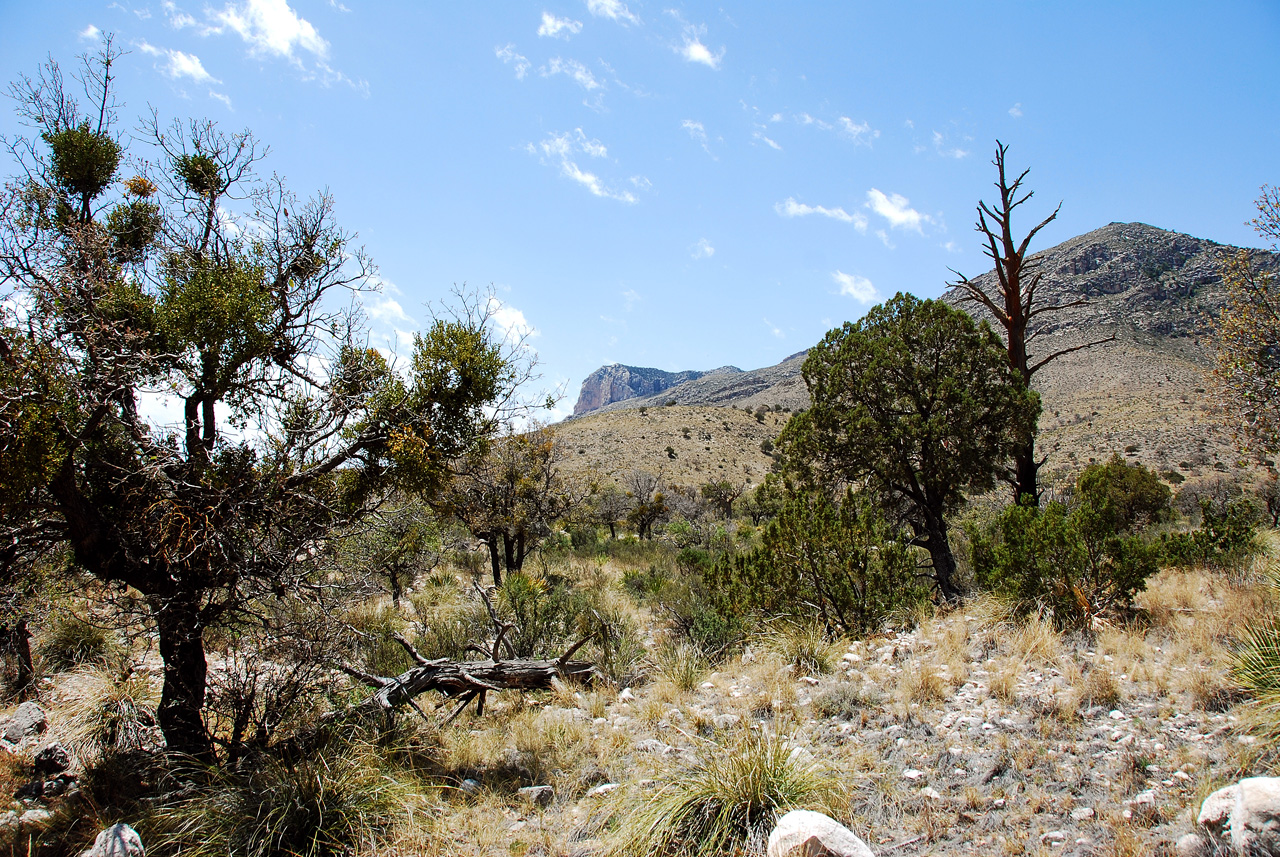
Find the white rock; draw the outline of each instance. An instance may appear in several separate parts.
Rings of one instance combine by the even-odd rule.
[[[805,810],[792,810],[781,817],[768,839],[767,857],[816,857],[820,855],[832,857],[874,857],[873,853],[863,840],[843,826],[821,813]]]
[[[145,851],[139,835],[129,824],[117,823],[103,830],[98,834],[92,847],[81,854],[81,857],[143,857]]]
[[[917,780],[924,776],[923,772],[917,769],[907,768],[902,773],[903,778],[913,781]]]
[[[1213,792],[1204,800],[1197,818],[1197,824],[1205,830],[1215,840],[1225,843],[1229,834],[1229,825],[1239,791],[1239,785],[1231,785]]]
[[[1071,811],[1070,816],[1074,821],[1085,821],[1093,819],[1096,814],[1095,810],[1091,807],[1080,807]]]
[[[1238,854],[1261,857],[1280,857],[1280,777],[1253,777],[1240,780],[1230,823],[1232,849]]]
[[[1181,837],[1176,843],[1175,850],[1177,857],[1211,857],[1214,851],[1212,843],[1202,835],[1195,833],[1190,833]]]
[[[585,796],[591,798],[605,795],[619,788],[619,784],[615,783],[605,783],[594,787],[587,791]]]
[[[939,791],[932,787],[926,787],[920,790],[920,795],[926,799],[935,800],[941,800],[942,796]]]
[[[717,715],[713,718],[713,722],[716,728],[721,729],[729,729],[737,725],[741,719],[740,715],[729,713]]]
[[[618,701],[620,702],[627,703],[634,702],[636,698],[630,687],[626,687],[618,694]]]
[[[19,818],[19,822],[22,827],[35,826],[42,826],[48,822],[53,815],[49,810],[41,808],[35,808],[23,812]]]
[[[1041,843],[1064,843],[1067,837],[1064,831],[1058,830],[1052,830],[1046,832],[1040,836]]]

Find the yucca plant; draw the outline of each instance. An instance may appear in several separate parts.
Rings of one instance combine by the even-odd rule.
[[[693,765],[673,771],[653,794],[628,813],[610,853],[614,857],[709,857],[716,854],[763,853],[764,842],[777,819],[790,809],[811,809],[830,812],[835,790],[834,778],[817,764],[806,760],[784,739],[752,730],[738,734],[727,745],[708,741],[700,747]]]
[[[1233,653],[1230,676],[1241,688],[1258,702],[1274,733],[1280,734],[1280,618],[1273,614],[1255,619],[1247,624]],[[1280,561],[1276,560],[1277,538],[1273,532],[1260,539],[1262,546],[1257,562],[1267,586],[1275,597],[1280,599]]]

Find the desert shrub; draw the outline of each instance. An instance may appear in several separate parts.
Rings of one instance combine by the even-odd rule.
[[[202,857],[287,855],[305,857],[377,853],[380,842],[403,807],[406,790],[387,774],[372,752],[350,747],[324,753],[326,758],[310,758],[288,764],[273,760],[243,775],[226,768],[209,770],[207,782],[197,789],[177,792],[178,797],[159,803],[146,820],[150,850]]]
[[[407,624],[392,604],[362,606],[349,612],[345,618],[347,627],[352,635],[350,645],[357,661],[365,671],[380,676],[395,676],[412,667],[412,659],[392,635],[396,633],[404,633],[407,629]]]
[[[1127,462],[1116,453],[1107,463],[1090,465],[1083,470],[1077,480],[1077,496],[1099,516],[1101,525],[1116,533],[1136,532],[1142,528],[1166,519],[1170,515],[1172,494],[1156,473],[1139,464]]]
[[[647,571],[634,571],[623,573],[623,588],[640,602],[667,616],[671,630],[678,639],[696,647],[709,662],[717,663],[741,645],[750,624],[745,617],[717,610],[704,580],[703,571],[711,565],[710,554],[696,547],[681,551],[675,564],[650,565]]]
[[[62,730],[68,749],[80,759],[97,760],[155,748],[160,743],[156,715],[159,695],[146,674],[128,669],[122,671],[96,667],[76,674],[67,684],[61,712],[64,719]]]
[[[763,638],[764,647],[777,655],[785,662],[790,664],[797,675],[812,675],[825,674],[832,671],[843,648],[840,641],[833,638],[820,622],[810,621],[780,621],[772,624]]]
[[[878,510],[864,496],[849,491],[837,505],[819,491],[806,491],[788,497],[776,518],[767,525],[759,547],[743,554],[722,556],[704,575],[708,591],[714,593],[716,607],[723,615],[739,617],[749,613],[817,620],[829,629],[858,636],[877,629],[890,616],[926,599],[929,592],[919,584],[915,559],[905,541],[890,534]]]
[[[1251,550],[1256,529],[1257,511],[1251,501],[1243,498],[1230,501],[1224,504],[1216,503],[1210,498],[1202,497],[1199,501],[1201,516],[1200,526],[1192,531],[1162,534],[1160,545],[1162,559],[1167,565],[1184,566],[1193,565],[1227,567],[1238,565]]]
[[[557,655],[572,642],[590,632],[595,621],[587,595],[575,589],[567,579],[559,576],[523,571],[508,574],[502,587],[498,590],[496,607],[501,617],[515,626],[506,638],[511,644],[516,658]]]
[[[85,664],[105,664],[118,647],[118,642],[107,629],[86,620],[71,612],[64,612],[55,616],[51,625],[38,641],[37,651],[46,668],[56,671],[70,669]]]
[[[696,688],[707,671],[708,663],[702,651],[697,647],[685,641],[676,641],[660,648],[656,655],[658,673],[660,677],[682,691],[688,692]]]
[[[712,855],[763,851],[763,843],[779,816],[792,809],[811,809],[830,812],[834,781],[820,768],[803,760],[790,744],[778,737],[752,731],[738,734],[725,745],[709,742],[701,746],[693,765],[674,771],[634,812],[628,812],[610,853],[619,857],[658,855]]]
[[[1255,699],[1261,705],[1265,717],[1274,724],[1275,731],[1280,732],[1280,618],[1273,612],[1269,615],[1259,616],[1248,623],[1241,633],[1239,642],[1232,654],[1231,677],[1240,689]],[[1270,557],[1265,572],[1265,585],[1273,598],[1280,599],[1280,568],[1274,558]]]
[[[813,700],[813,713],[820,717],[850,720],[866,709],[875,709],[881,704],[882,699],[876,690],[852,685],[844,684],[825,692]]]
[[[1158,570],[1158,553],[1137,536],[1116,531],[1112,515],[1086,501],[1070,511],[1063,503],[1052,502],[1043,510],[1027,505],[1010,506],[987,527],[971,526],[968,533],[976,585],[1011,601],[1019,615],[1043,613],[1059,628],[1087,628],[1095,616],[1130,604],[1135,594],[1144,588],[1146,579]]]

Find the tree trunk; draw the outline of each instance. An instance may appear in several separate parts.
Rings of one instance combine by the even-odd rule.
[[[490,554],[492,576],[494,581],[494,585],[500,587],[502,584],[502,577],[500,564],[501,560],[498,546],[497,535],[492,535],[485,542]]]
[[[1036,459],[1034,435],[1015,453],[1015,502],[1020,504],[1029,502],[1033,505],[1039,506],[1040,494],[1038,487],[1038,475],[1039,463]]]
[[[163,664],[163,681],[158,720],[169,750],[189,757],[204,764],[216,762],[213,746],[202,719],[202,710],[206,693],[207,666],[198,607],[193,601],[179,597],[161,598],[157,596],[151,599],[158,630],[159,651]]]
[[[925,540],[920,544],[930,555],[935,580],[942,598],[948,602],[959,601],[961,594],[955,579],[956,571],[956,563],[947,536],[945,523],[939,518],[926,524],[925,529]]]
[[[507,572],[517,571],[519,568],[516,557],[517,552],[516,539],[511,534],[503,533],[502,537],[503,543],[505,563],[505,568]]]

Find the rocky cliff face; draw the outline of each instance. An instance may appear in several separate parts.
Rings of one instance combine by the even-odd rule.
[[[583,383],[573,414],[578,416],[627,399],[654,396],[682,383],[715,374],[719,375],[741,373],[736,367],[728,366],[709,371],[684,371],[674,373],[652,368],[625,366],[618,363],[596,369]]]

